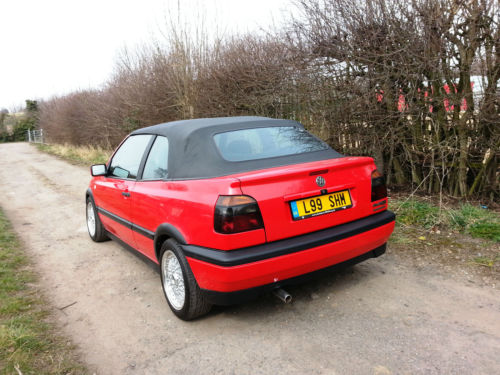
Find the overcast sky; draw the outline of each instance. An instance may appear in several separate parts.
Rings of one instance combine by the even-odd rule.
[[[261,28],[267,28],[273,24],[279,26],[284,18],[293,9],[292,0],[84,0],[0,0],[0,107],[10,109],[23,105],[25,99],[38,99],[66,93],[73,90],[99,87],[112,72],[118,53],[125,46],[130,48],[155,38],[161,38],[159,31],[163,29],[166,21],[180,6],[182,17],[196,24],[203,13],[209,27],[227,35],[235,31],[257,31]]]

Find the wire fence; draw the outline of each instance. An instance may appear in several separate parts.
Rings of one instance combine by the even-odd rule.
[[[28,130],[26,135],[26,139],[28,142],[37,143],[44,143],[44,138],[43,129],[39,129],[41,130]]]

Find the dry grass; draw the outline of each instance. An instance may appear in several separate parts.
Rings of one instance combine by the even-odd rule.
[[[107,150],[97,146],[77,146],[66,144],[37,144],[37,148],[42,151],[59,157],[65,160],[67,160],[75,164],[83,165],[102,164],[107,162],[112,153],[112,150]]]

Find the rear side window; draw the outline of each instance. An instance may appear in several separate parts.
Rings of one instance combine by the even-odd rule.
[[[214,135],[214,140],[216,145],[224,159],[231,161],[244,161],[276,157],[303,153],[324,150],[329,148],[329,146],[312,135],[302,128],[288,126],[286,127],[268,127],[237,130],[221,133]]]
[[[108,175],[120,178],[136,179],[137,175],[142,158],[146,148],[151,139],[152,135],[134,135],[136,136],[131,136],[126,140],[124,142],[116,152],[111,162]]]
[[[147,180],[158,180],[162,179],[167,178],[168,174],[168,153],[169,147],[168,141],[166,137],[158,136],[155,140],[147,159],[142,177],[142,179]]]

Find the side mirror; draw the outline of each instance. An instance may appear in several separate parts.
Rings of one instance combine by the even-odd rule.
[[[91,166],[91,175],[94,176],[101,176],[106,175],[106,165],[104,164],[97,164]]]

